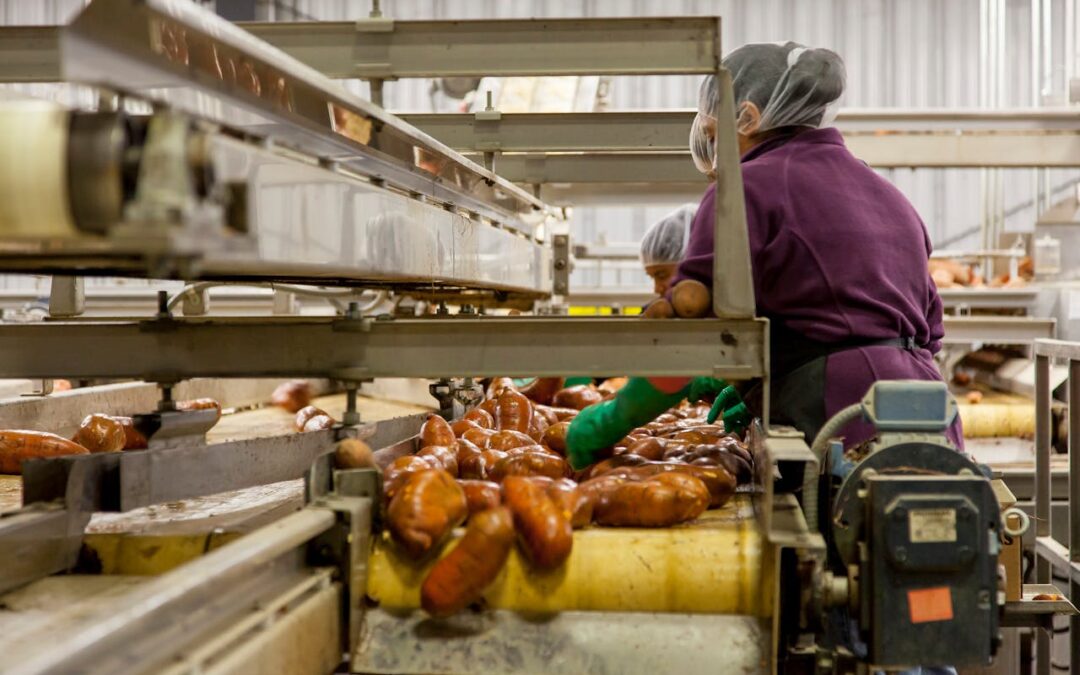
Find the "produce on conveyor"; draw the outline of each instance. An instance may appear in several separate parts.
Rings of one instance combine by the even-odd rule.
[[[199,398],[185,401],[180,401],[176,403],[176,409],[180,411],[204,410],[213,409],[217,411],[217,420],[220,420],[222,409],[220,402],[211,398]]]
[[[21,464],[24,460],[91,453],[146,449],[148,444],[145,435],[135,428],[132,417],[91,414],[84,418],[70,441],[50,432],[19,430],[0,431],[0,474],[21,474]],[[176,408],[181,411],[209,409],[216,409],[220,420],[221,406],[218,401],[208,398],[177,401]]]
[[[313,405],[308,405],[297,412],[294,422],[295,430],[303,432],[320,430],[332,428],[336,422],[327,412]]]
[[[1034,277],[1033,262],[1030,255],[1021,259],[1016,278],[1007,273],[996,276],[988,282],[980,275],[974,271],[972,266],[953,259],[941,258],[934,258],[929,260],[929,268],[932,280],[939,289],[962,287],[971,288],[1013,288],[1026,286]]]
[[[666,527],[693,520],[707,509],[721,507],[731,499],[737,484],[751,481],[753,459],[740,438],[725,433],[721,424],[705,424],[708,404],[681,405],[631,433],[611,448],[605,459],[575,474],[564,457],[566,430],[579,408],[613,395],[626,381],[616,377],[597,386],[581,385],[554,390],[562,378],[540,378],[525,386],[531,397],[516,389],[509,378],[495,378],[487,388],[488,399],[451,424],[432,414],[420,428],[418,453],[396,458],[383,472],[383,489],[391,538],[408,557],[418,561],[437,554],[453,528],[468,518],[466,533],[431,570],[422,587],[422,606],[435,616],[446,616],[480,599],[500,571],[505,541],[493,514],[507,508],[526,564],[539,571],[559,568],[573,549],[573,530],[593,524],[617,527]],[[555,408],[536,401],[534,397],[560,406]],[[485,521],[474,527],[471,523],[480,518]]]
[[[291,380],[280,385],[272,392],[271,399],[272,405],[282,408],[291,413],[296,413],[310,404],[314,394],[310,383],[306,380]]]
[[[0,431],[0,473],[9,474],[21,474],[21,462],[29,459],[73,455],[89,454],[88,450],[74,442],[52,433],[22,430]]]
[[[676,316],[680,318],[701,318],[706,316],[710,313],[712,303],[710,291],[705,285],[700,282],[690,279],[681,281],[673,287],[671,294],[671,304]]]
[[[481,596],[483,592],[494,580],[504,565],[514,543],[515,533],[512,516],[509,509],[497,506],[479,512],[470,518],[464,535],[451,552],[436,563],[424,581],[421,590],[421,607],[430,614],[437,617],[448,616],[462,610]]]
[[[343,469],[371,468],[376,466],[372,449],[364,441],[353,438],[347,438],[338,442],[335,448],[334,459],[336,468]]]
[[[103,452],[116,452],[126,449],[127,437],[124,427],[120,421],[113,417],[101,414],[92,414],[85,417],[73,436],[72,441],[82,446],[92,453]]]

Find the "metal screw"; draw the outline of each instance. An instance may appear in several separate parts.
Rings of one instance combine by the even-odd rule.
[[[554,268],[558,270],[565,269],[567,264],[565,259],[560,258],[554,261]]]
[[[907,555],[906,548],[902,546],[898,546],[895,550],[894,553],[896,560],[901,562],[906,561]]]

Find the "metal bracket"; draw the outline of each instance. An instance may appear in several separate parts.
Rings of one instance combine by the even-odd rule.
[[[345,586],[347,592],[342,594],[342,648],[351,655],[356,653],[365,607],[366,577],[371,534],[374,530],[375,505],[380,503],[381,477],[377,469],[334,470],[332,474],[333,491],[316,499],[313,505],[331,510],[337,515],[335,525],[314,539],[308,546],[308,560],[311,565],[336,567],[339,582]]]
[[[552,237],[553,253],[552,257],[553,277],[553,291],[559,295],[566,295],[569,291],[569,275],[571,270],[570,251],[570,238],[568,234],[557,234]]]
[[[85,310],[85,283],[83,277],[67,276],[53,276],[51,282],[49,304],[49,316],[54,317],[70,317],[82,315]]]

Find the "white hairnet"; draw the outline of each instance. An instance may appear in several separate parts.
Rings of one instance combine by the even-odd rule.
[[[681,262],[686,249],[691,224],[698,206],[686,203],[651,226],[642,239],[640,252],[642,264],[646,266]]]
[[[780,44],[748,44],[733,51],[723,59],[723,65],[731,72],[738,131],[743,134],[758,133],[789,126],[823,127],[833,121],[845,85],[846,75],[843,61],[839,55],[827,49],[808,48],[793,42]],[[690,148],[697,168],[706,173],[715,167],[714,147],[704,129],[707,119],[715,120],[719,101],[719,93],[714,76],[708,76],[702,84],[699,93],[698,114],[691,129]],[[761,115],[756,129],[748,112],[748,103],[753,103]]]

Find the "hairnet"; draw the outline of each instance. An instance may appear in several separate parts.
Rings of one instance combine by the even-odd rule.
[[[697,209],[696,205],[686,203],[651,226],[642,239],[640,252],[642,264],[646,266],[652,265],[677,263],[681,261],[686,249],[691,224]]]
[[[738,132],[743,133],[759,133],[786,126],[822,127],[830,123],[835,117],[838,101],[844,90],[846,77],[843,61],[839,55],[827,49],[808,48],[793,42],[780,44],[748,44],[733,51],[723,59],[723,64],[731,73]],[[698,114],[691,129],[690,146],[696,166],[705,173],[715,167],[714,148],[704,129],[705,117],[715,120],[719,102],[719,92],[714,76],[708,76],[702,84],[699,93]],[[759,125],[753,129],[747,103],[754,103],[760,114]]]

